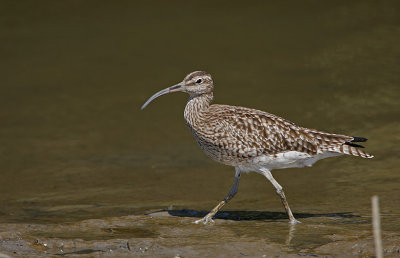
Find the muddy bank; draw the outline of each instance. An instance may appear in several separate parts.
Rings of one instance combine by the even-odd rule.
[[[78,222],[61,224],[0,224],[0,257],[76,256],[80,255],[93,257],[122,256],[193,257],[243,257],[247,256],[266,257],[276,256],[285,257],[314,256],[332,257],[355,256],[369,257],[374,255],[372,232],[365,230],[350,230],[343,233],[335,224],[336,218],[331,217],[303,219],[304,223],[292,227],[288,226],[285,220],[252,220],[216,219],[215,224],[207,226],[193,224],[194,218],[189,216],[171,216],[169,211],[162,211],[145,215],[116,217],[86,220]],[[383,235],[385,254],[394,257],[400,255],[400,235],[385,231]],[[283,239],[276,238],[276,230],[283,231],[286,227],[287,233]],[[259,231],[264,227],[263,234]]]

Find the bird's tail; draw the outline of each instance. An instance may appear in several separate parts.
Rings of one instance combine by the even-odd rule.
[[[358,156],[364,158],[373,158],[374,156],[362,150],[358,147],[355,147],[351,145],[346,144],[343,144],[339,145],[332,145],[327,147],[327,150],[332,152],[341,153],[349,155]]]
[[[364,146],[354,143],[355,142],[366,142],[367,140],[366,138],[358,137],[351,137],[354,139],[345,142],[344,144],[340,144],[330,145],[325,148],[329,151],[346,154],[349,155],[358,156],[364,158],[373,158],[374,156],[360,149],[360,148],[364,148]]]
[[[308,134],[312,134],[313,138],[318,140],[321,147],[322,151],[328,151],[336,153],[340,153],[349,155],[358,156],[364,158],[373,158],[374,156],[360,149],[365,147],[356,143],[362,142],[366,142],[368,138],[350,136],[335,134],[327,133],[311,129],[306,129]]]

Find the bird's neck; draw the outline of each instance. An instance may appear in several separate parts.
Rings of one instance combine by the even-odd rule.
[[[186,124],[191,128],[192,128],[199,124],[204,117],[207,112],[210,105],[213,99],[213,93],[207,93],[209,94],[196,95],[192,95],[190,96],[185,108],[184,112],[184,116]]]

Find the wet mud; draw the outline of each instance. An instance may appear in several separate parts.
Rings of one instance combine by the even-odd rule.
[[[152,212],[146,215],[136,216],[113,217],[102,219],[91,219],[78,222],[61,224],[1,224],[0,229],[0,248],[2,257],[57,257],[62,256],[73,257],[79,255],[94,257],[121,257],[144,256],[173,257],[240,257],[244,256],[255,257],[299,257],[303,256],[320,257],[338,257],[349,256],[370,257],[374,255],[372,231],[349,229],[344,232],[338,224],[351,221],[355,216],[327,214],[320,216],[303,214],[303,223],[290,227],[280,214],[265,213],[261,212],[254,219],[240,220],[243,215],[252,217],[255,212],[247,214],[232,211],[220,214],[212,225],[197,225],[193,223],[195,217],[199,217],[204,214],[200,212],[184,210],[167,210]],[[383,238],[385,257],[395,257],[400,255],[400,235],[388,232],[383,232]],[[276,234],[277,228],[286,232],[285,238],[281,239]]]

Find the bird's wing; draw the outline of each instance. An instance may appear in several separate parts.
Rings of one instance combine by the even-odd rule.
[[[209,121],[214,121],[213,126],[218,132],[216,135],[220,137],[219,141],[224,145],[227,145],[230,149],[243,150],[247,153],[250,153],[256,156],[263,154],[271,155],[287,151],[299,151],[314,155],[325,149],[329,146],[339,146],[351,141],[355,138],[349,136],[325,133],[317,130],[300,127],[289,121],[277,116],[258,110],[241,107],[222,105],[211,105],[209,115],[210,113]]]

